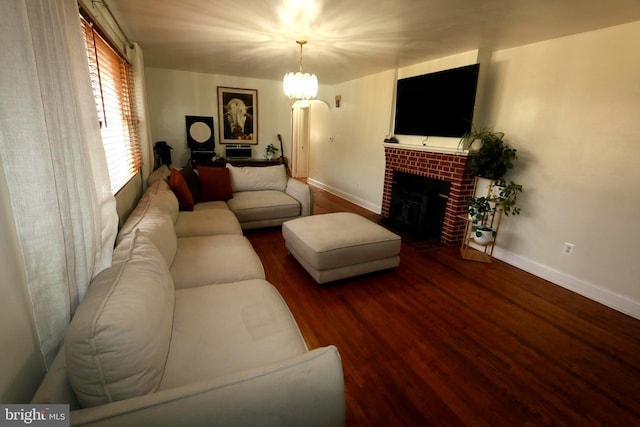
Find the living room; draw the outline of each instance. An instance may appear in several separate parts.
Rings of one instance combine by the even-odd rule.
[[[638,109],[634,56],[635,36],[638,26],[636,22],[494,52],[473,50],[332,85],[321,84],[317,98],[331,104],[331,108],[317,107],[317,117],[312,114],[309,178],[315,184],[375,212],[381,210],[385,165],[383,138],[393,132],[392,117],[396,79],[480,62],[486,77],[478,95],[481,103],[476,110],[475,122],[505,133],[505,140],[518,151],[518,161],[507,177],[525,186],[521,199],[523,215],[504,221],[496,257],[633,316],[640,317],[637,260],[638,251],[631,220],[639,213],[640,190],[620,183],[638,181],[634,160],[639,156],[633,143]],[[184,114],[216,115],[216,86],[257,88],[261,124],[261,143],[254,151],[256,157],[261,157],[262,147],[276,142],[277,133],[285,136],[285,154],[290,155],[291,101],[282,95],[281,82],[147,67],[145,73],[151,130],[154,140],[166,140],[174,148],[172,155],[178,164],[185,164],[190,155],[184,143]],[[565,242],[574,243],[576,252],[570,257],[561,255]],[[342,95],[341,108],[334,108],[334,96]],[[310,63],[310,48],[305,58]]]
[[[640,318],[639,247],[640,232],[633,221],[640,213],[640,190],[632,183],[640,181],[640,173],[636,167],[640,152],[635,142],[640,134],[635,124],[640,113],[640,59],[636,53],[640,36],[640,22],[638,18],[516,47],[493,50],[478,46],[408,65],[333,83],[326,82],[319,73],[320,87],[317,98],[327,103],[316,116],[312,105],[312,131],[309,182],[375,213],[381,210],[385,166],[383,138],[393,131],[394,90],[397,79],[479,62],[483,73],[475,122],[505,132],[505,140],[518,151],[518,161],[508,177],[525,186],[521,197],[522,215],[504,220],[494,257],[633,317]],[[291,153],[291,101],[282,94],[282,82],[273,79],[169,69],[147,65],[144,71],[151,140],[167,140],[172,147],[175,162],[184,166],[189,156],[184,139],[184,115],[217,116],[217,86],[257,89],[260,115],[260,142],[253,152],[260,158],[266,144],[275,143],[277,133],[285,137],[284,153]],[[32,394],[42,374],[26,291],[20,286],[2,285],[2,316],[3,365],[11,366],[2,387],[1,402]],[[24,281],[15,245],[2,243],[2,267],[8,282],[20,284]],[[2,179],[3,235],[13,236],[11,202]],[[319,52],[311,40],[305,51],[305,69],[314,73],[312,57]],[[561,254],[566,241],[576,246],[571,256]],[[341,95],[341,107],[335,108],[335,95]],[[284,68],[295,68],[297,58]],[[417,143],[399,136],[400,142]],[[290,48],[297,54],[293,39]]]

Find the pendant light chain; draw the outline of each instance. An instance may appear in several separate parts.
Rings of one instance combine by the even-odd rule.
[[[303,68],[303,45],[307,43],[305,40],[298,40],[297,42],[300,46],[299,65],[299,70],[302,74]]]

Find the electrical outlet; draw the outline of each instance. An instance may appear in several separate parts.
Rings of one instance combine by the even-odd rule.
[[[571,243],[566,242],[564,243],[563,254],[566,255],[571,256],[573,252],[575,245]]]

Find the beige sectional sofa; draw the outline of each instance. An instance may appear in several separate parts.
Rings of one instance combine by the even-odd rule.
[[[60,352],[33,399],[33,403],[70,403],[72,425],[118,426],[343,426],[345,421],[344,385],[341,360],[336,347],[329,346],[309,351],[286,304],[273,285],[266,281],[260,260],[241,230],[240,224],[231,210],[218,203],[189,212],[179,212],[177,200],[164,179],[158,179],[149,187],[119,233],[111,267],[96,276],[73,317]]]

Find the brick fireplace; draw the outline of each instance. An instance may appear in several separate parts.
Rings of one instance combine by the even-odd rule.
[[[457,216],[461,214],[466,214],[467,210],[466,199],[473,193],[473,180],[468,171],[467,164],[467,155],[463,153],[451,153],[435,151],[419,146],[409,148],[396,146],[385,145],[385,157],[386,161],[382,210],[382,217],[389,218],[394,171],[399,171],[444,181],[450,183],[450,189],[445,210],[441,236],[441,240],[444,244],[453,245],[461,242],[464,234],[465,221]]]

